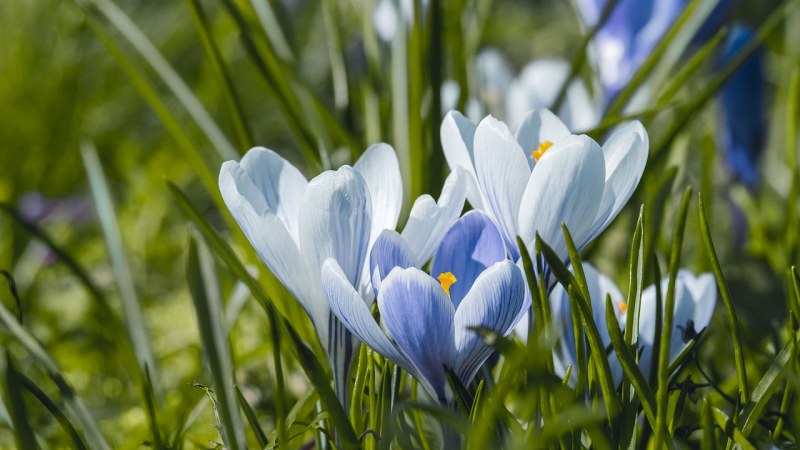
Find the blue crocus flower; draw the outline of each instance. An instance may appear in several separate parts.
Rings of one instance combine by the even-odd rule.
[[[606,101],[610,101],[624,86],[670,28],[685,5],[686,0],[620,0],[604,25],[598,32],[593,43],[595,47],[600,80],[606,93]],[[578,9],[585,23],[589,26],[596,24],[608,0],[578,0]]]
[[[411,251],[394,232],[384,231],[373,249],[371,259],[373,279],[382,326],[374,318],[368,306],[357,293],[335,259],[327,259],[322,270],[323,285],[332,311],[348,330],[370,347],[414,376],[429,395],[443,404],[451,404],[452,396],[447,387],[445,368],[450,369],[463,384],[469,384],[492,351],[474,328],[479,327],[490,329],[504,336],[508,334],[527,308],[525,281],[520,269],[506,257],[503,239],[490,218],[474,210],[461,218],[449,229],[438,248],[432,266],[433,277],[414,266]]]
[[[762,55],[757,50],[743,64],[724,86],[721,93],[721,100],[725,123],[722,140],[727,152],[727,158],[734,175],[746,185],[751,188],[755,186],[758,180],[757,167],[758,158],[764,146],[766,125],[762,107],[763,98]],[[722,59],[723,66],[753,37],[753,30],[742,26],[736,26],[729,35]]]

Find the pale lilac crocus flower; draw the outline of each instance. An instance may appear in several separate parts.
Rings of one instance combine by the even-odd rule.
[[[335,171],[326,171],[309,181],[292,165],[273,151],[259,147],[250,150],[240,162],[228,161],[222,165],[219,180],[220,191],[227,207],[262,260],[278,279],[301,304],[312,320],[318,337],[331,362],[336,390],[344,405],[347,399],[346,378],[356,342],[331,311],[323,290],[320,275],[322,266],[326,259],[335,257],[347,282],[367,304],[373,300],[369,274],[364,268],[372,245],[382,230],[396,228],[402,202],[402,183],[397,158],[393,149],[388,144],[376,144],[367,149],[353,167],[344,166]],[[465,191],[463,176],[456,172],[448,176],[438,203],[426,195],[417,199],[411,210],[409,219],[401,235],[414,250],[416,261],[421,265],[430,258],[447,229],[459,216],[463,207]]]
[[[640,122],[635,121],[619,127],[602,146],[586,135],[573,135],[561,120],[545,108],[529,112],[513,135],[506,124],[489,116],[476,125],[454,110],[447,114],[441,126],[442,143],[446,159],[451,169],[462,168],[467,174],[467,198],[474,209],[485,212],[498,226],[512,261],[521,256],[515,238],[520,235],[529,250],[534,252],[536,232],[566,262],[568,254],[561,227],[562,221],[567,225],[578,249],[582,249],[611,223],[633,193],[643,173],[649,149],[648,135]]]
[[[440,244],[433,261],[431,275],[413,267],[413,256],[396,234],[386,230],[378,240],[384,242],[375,246],[371,257],[377,295],[381,324],[375,320],[368,306],[351,286],[336,260],[328,259],[323,267],[323,284],[333,311],[349,330],[370,347],[414,376],[431,398],[445,405],[451,404],[453,398],[446,381],[445,368],[450,369],[463,385],[468,385],[493,351],[474,328],[484,328],[506,336],[527,308],[524,278],[519,268],[506,258],[502,238],[490,219],[481,213],[473,211],[465,215],[450,228]]]

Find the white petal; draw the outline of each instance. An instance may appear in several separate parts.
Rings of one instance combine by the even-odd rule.
[[[262,147],[257,147],[248,151],[241,161],[240,166],[250,178],[265,202],[265,207],[274,211],[281,220],[296,243],[298,243],[298,215],[301,199],[307,183],[305,177],[292,165],[276,153]],[[257,210],[259,214],[263,211]]]
[[[311,273],[318,274],[324,261],[331,257],[336,259],[352,285],[358,286],[363,266],[367,256],[370,227],[370,216],[371,206],[366,184],[360,174],[350,166],[344,166],[336,171],[326,171],[312,180],[305,191],[300,211],[300,247]]]
[[[680,270],[679,275],[689,291],[695,306],[694,320],[696,331],[700,331],[709,325],[716,305],[717,295],[717,290],[716,281],[712,273],[704,273],[697,276],[696,277],[686,270]]]
[[[408,221],[403,230],[401,235],[418,259],[416,266],[421,267],[432,257],[446,231],[459,217],[463,208],[466,193],[465,180],[465,172],[461,169],[456,169],[447,177],[437,204],[428,194],[419,197],[412,207]]]
[[[316,322],[319,317],[315,315],[312,299],[313,287],[318,285],[318,277],[310,277],[306,270],[306,265],[294,240],[286,229],[282,221],[273,210],[269,209],[264,198],[250,177],[239,164],[233,161],[227,161],[222,166],[219,179],[219,186],[223,199],[232,215],[259,256],[281,282],[298,300]]]
[[[543,155],[534,169],[524,194],[519,215],[519,224],[520,234],[529,249],[533,249],[537,230],[545,242],[551,247],[562,260],[566,260],[568,254],[560,223],[565,223],[578,247],[587,240],[603,190],[605,174],[602,152],[597,144],[585,135],[567,137],[558,142]]]
[[[457,168],[462,168],[466,174],[467,198],[474,209],[483,209],[482,195],[478,187],[474,164],[473,144],[476,127],[472,122],[457,111],[450,111],[443,119],[440,132],[443,151],[451,171],[456,171]]]
[[[516,134],[517,141],[522,148],[532,151],[538,149],[539,145],[548,141],[552,143],[558,142],[561,139],[571,135],[570,131],[559,118],[547,109],[535,109],[524,116],[517,129]],[[533,159],[529,157],[529,162],[533,167]]]
[[[522,274],[517,266],[509,260],[494,263],[477,278],[472,288],[463,299],[455,313],[455,335],[456,357],[455,371],[463,383],[469,384],[477,371],[493,350],[473,328],[478,327],[488,328],[504,336],[508,335],[525,305],[525,283]]]
[[[516,249],[517,219],[522,196],[531,174],[527,157],[504,123],[489,116],[478,125],[475,135],[475,165],[478,182],[484,194],[486,212],[495,222],[503,235],[505,241],[510,249]]]
[[[332,311],[339,320],[355,335],[368,346],[399,365],[409,372],[414,373],[413,367],[388,338],[373,317],[369,309],[360,296],[351,285],[335,259],[329,258],[323,265],[321,273],[323,287]]]
[[[598,235],[610,224],[630,198],[641,178],[647,161],[649,146],[648,134],[639,121],[634,121],[620,128],[610,137],[603,147],[603,153],[605,161],[606,177],[603,198],[597,213],[593,232],[589,240],[593,239]]]
[[[372,206],[371,223],[370,246],[383,229],[396,229],[402,203],[402,182],[398,160],[394,150],[389,144],[379,143],[371,146],[366,150],[355,164],[353,168],[359,172],[365,181],[370,194],[370,199]]]

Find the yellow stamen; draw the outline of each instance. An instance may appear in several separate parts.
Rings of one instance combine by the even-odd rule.
[[[617,305],[620,314],[626,314],[628,307],[627,303],[623,301],[619,301]]]
[[[551,148],[553,144],[551,141],[544,141],[538,145],[538,149],[532,151],[531,155],[537,163],[539,160],[549,148]]]
[[[450,296],[450,287],[458,281],[452,272],[445,272],[440,274],[437,278],[440,282],[443,289],[448,296]]]

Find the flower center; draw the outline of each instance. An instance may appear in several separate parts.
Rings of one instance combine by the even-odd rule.
[[[450,287],[458,281],[452,272],[442,272],[437,278],[446,294],[450,297]]]
[[[628,309],[628,306],[626,302],[621,300],[617,304],[618,309],[621,315],[622,314],[626,314]]]
[[[539,144],[537,149],[533,150],[531,155],[537,163],[541,157],[545,154],[545,152],[553,146],[553,143],[550,141],[544,141]]]

